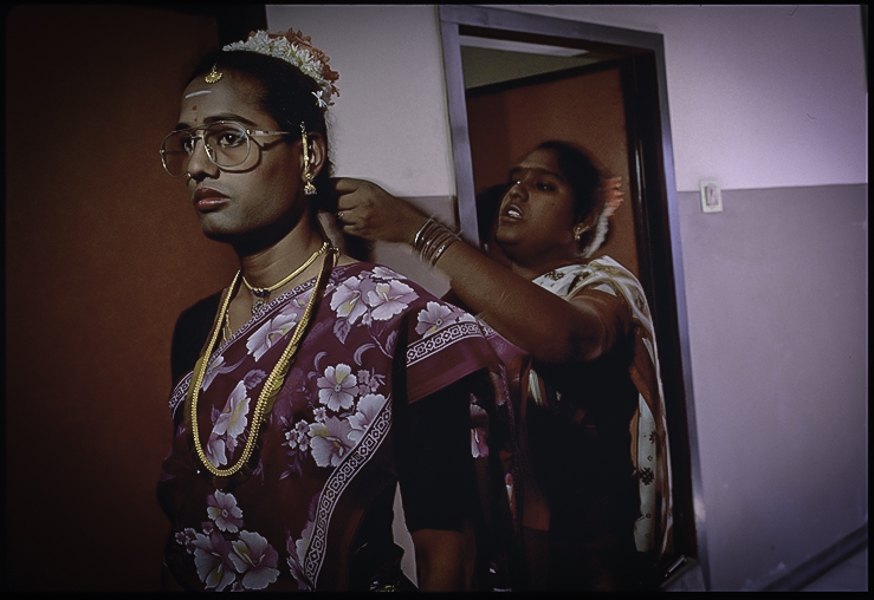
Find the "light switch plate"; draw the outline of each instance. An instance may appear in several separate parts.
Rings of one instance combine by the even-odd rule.
[[[723,207],[721,193],[721,189],[718,181],[714,179],[700,180],[700,190],[702,211],[706,213],[723,212]]]

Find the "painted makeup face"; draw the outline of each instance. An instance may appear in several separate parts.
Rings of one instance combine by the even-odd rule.
[[[527,260],[549,260],[558,256],[573,255],[576,248],[574,237],[574,205],[573,192],[564,176],[560,171],[553,150],[538,149],[527,155],[511,170],[509,180],[510,185],[501,202],[495,234],[496,241],[519,258]]]
[[[302,155],[300,143],[290,143],[281,135],[252,137],[250,154],[242,164],[230,168],[218,167],[208,159],[202,140],[197,140],[193,154],[188,163],[188,185],[203,231],[208,237],[221,241],[233,241],[242,237],[253,236],[266,229],[291,226],[298,222],[307,205],[302,192]],[[258,100],[261,89],[259,82],[232,71],[226,71],[220,82],[209,84],[199,77],[192,81],[183,93],[178,129],[202,126],[218,121],[234,121],[247,129],[273,131],[281,129],[274,119],[260,107]]]

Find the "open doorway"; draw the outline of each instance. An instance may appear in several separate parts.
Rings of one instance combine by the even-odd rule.
[[[479,244],[476,197],[486,186],[503,181],[507,167],[534,144],[547,138],[570,138],[589,148],[613,174],[621,177],[626,196],[624,212],[615,214],[614,229],[623,231],[604,250],[638,275],[650,302],[658,338],[672,457],[676,569],[706,563],[706,546],[693,509],[700,490],[681,253],[678,232],[678,212],[666,88],[662,35],[487,8],[464,6],[439,6],[461,235],[472,243]],[[597,111],[598,126],[594,128],[585,111]]]
[[[477,195],[490,186],[505,183],[508,168],[524,153],[544,141],[554,139],[576,143],[588,149],[611,177],[617,177],[628,196],[630,166],[623,84],[622,60],[577,49],[568,49],[574,54],[558,55],[564,48],[503,41],[501,50],[483,47],[497,41],[462,35],[462,56],[465,72],[465,91],[474,183]],[[640,277],[634,209],[630,200],[622,203],[611,219],[612,224],[605,242],[592,256],[609,255]]]

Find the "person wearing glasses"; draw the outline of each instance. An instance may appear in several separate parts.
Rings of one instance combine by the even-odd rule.
[[[485,525],[484,490],[491,485],[506,496],[501,472],[489,481],[475,476],[491,450],[482,421],[507,400],[490,383],[501,378],[500,364],[488,339],[491,335],[469,314],[428,294],[422,287],[384,266],[358,261],[336,250],[319,224],[318,211],[330,200],[330,159],[325,117],[338,76],[308,37],[292,29],[282,35],[262,31],[210,54],[194,71],[182,95],[179,122],[161,144],[162,166],[186,187],[204,235],[231,245],[239,258],[239,271],[226,288],[182,312],[174,330],[171,359],[173,384],[169,405],[173,426],[172,444],[161,469],[156,495],[172,527],[164,550],[163,579],[165,589],[224,591],[403,590],[412,586],[399,569],[401,549],[392,540],[393,498],[399,481],[406,522],[415,546],[417,585],[422,590],[482,589],[485,551],[474,535]]]
[[[451,288],[446,298],[470,311],[532,356],[532,369],[522,372],[523,394],[516,398],[516,436],[523,469],[517,488],[524,571],[519,589],[565,591],[645,590],[656,587],[658,570],[671,559],[672,519],[667,431],[654,328],[644,292],[635,276],[611,257],[591,258],[606,236],[607,219],[623,199],[616,180],[607,178],[585,150],[564,141],[547,141],[532,149],[511,168],[506,183],[483,191],[478,199],[483,251],[460,241],[436,253],[431,247],[448,229],[371,182],[349,178],[335,180],[343,232],[372,240],[408,244],[448,278]]]

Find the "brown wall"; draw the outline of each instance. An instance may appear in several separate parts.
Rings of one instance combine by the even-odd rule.
[[[194,61],[217,42],[215,19],[128,6],[19,6],[7,16],[6,288],[7,292],[6,400],[7,578],[11,590],[92,590],[145,591],[157,589],[166,524],[153,495],[160,463],[170,443],[171,425],[166,402],[170,389],[169,348],[174,320],[182,308],[229,283],[236,266],[227,249],[203,238],[183,184],[163,173],[157,151],[162,138],[176,123],[184,78]]]
[[[510,168],[523,155],[540,142],[553,139],[575,142],[586,147],[612,175],[621,176],[627,199],[612,218],[611,235],[598,254],[608,254],[633,271],[639,274],[632,204],[628,195],[628,156],[624,107],[619,69],[610,69],[483,94],[473,93],[467,99],[468,121],[476,191],[480,192],[491,185],[505,182]]]

